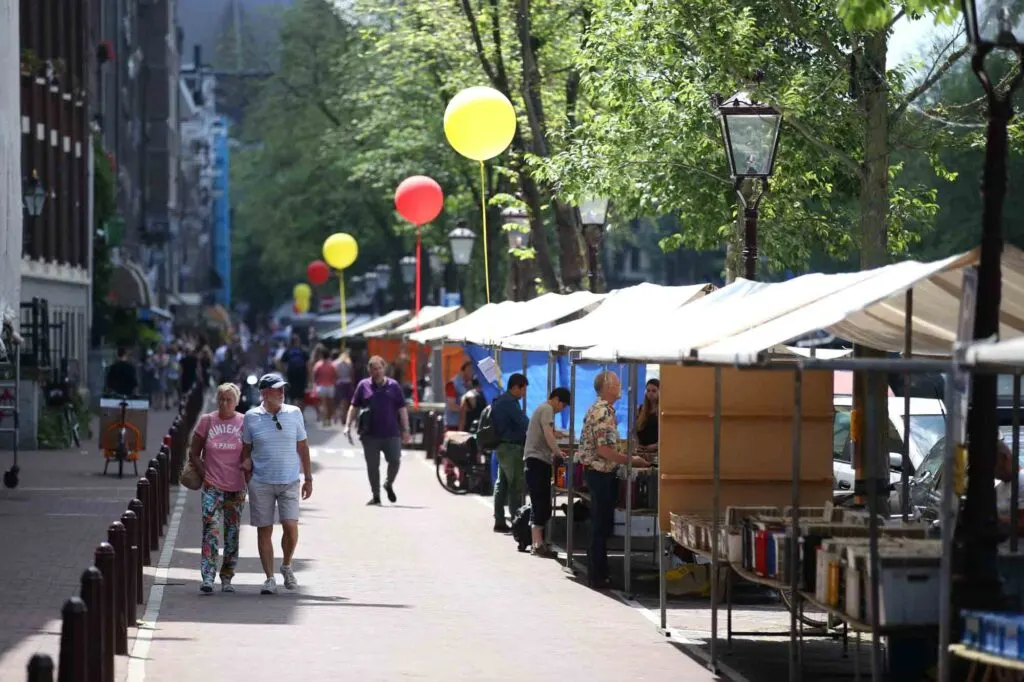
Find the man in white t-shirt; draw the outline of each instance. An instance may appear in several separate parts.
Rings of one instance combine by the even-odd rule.
[[[561,412],[571,403],[570,391],[566,388],[560,387],[553,390],[547,400],[539,405],[534,411],[529,422],[524,448],[524,467],[525,481],[531,504],[532,555],[553,558],[554,552],[544,543],[544,533],[545,527],[551,516],[552,506],[551,493],[552,469],[555,458],[564,456],[558,444],[558,435],[554,428],[554,415]]]

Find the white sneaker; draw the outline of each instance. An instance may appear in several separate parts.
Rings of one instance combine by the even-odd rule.
[[[284,583],[285,588],[292,591],[298,587],[298,583],[291,566],[282,564],[280,568]]]
[[[200,587],[200,592],[203,594],[212,594],[213,590],[213,582],[204,580]]]
[[[272,595],[277,593],[277,586],[275,578],[271,577],[266,579],[261,589],[261,595]]]
[[[236,591],[234,586],[233,586],[230,578],[225,578],[221,577],[222,588],[222,592],[229,593],[233,593]]]

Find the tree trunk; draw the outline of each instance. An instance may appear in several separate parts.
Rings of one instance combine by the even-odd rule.
[[[22,235],[22,206],[20,94],[20,66],[19,5],[17,0],[0,0],[0,27],[4,35],[0,42],[0,91],[6,94],[0,103],[0,318],[10,319],[14,332],[18,330],[21,275]]]

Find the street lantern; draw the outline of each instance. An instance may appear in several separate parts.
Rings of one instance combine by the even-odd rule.
[[[401,277],[404,284],[410,286],[414,284],[416,277],[416,257],[411,255],[402,258],[399,263]]]
[[[428,258],[431,275],[435,278],[440,278],[443,276],[444,272],[445,261],[442,247],[435,246],[430,248]]]
[[[1019,39],[1014,35],[1014,20],[1007,0],[964,0],[963,5],[968,41],[977,48],[982,48],[987,51],[996,48],[1014,49],[1020,47]]]
[[[587,251],[589,288],[592,293],[598,293],[597,273],[598,269],[598,256],[601,244],[606,228],[606,220],[609,203],[609,199],[592,195],[583,198],[579,205],[578,210],[582,227],[582,234]]]
[[[466,266],[470,262],[476,237],[472,230],[466,227],[465,221],[460,220],[455,228],[448,235],[453,261],[457,266]]]
[[[362,291],[364,283],[364,276],[360,275],[356,275],[350,279],[350,286],[352,290],[354,296],[358,296],[364,291]]]
[[[730,175],[744,212],[744,269],[746,279],[756,280],[757,262],[757,222],[759,205],[768,188],[768,179],[774,170],[782,116],[780,112],[769,105],[760,104],[752,100],[749,94],[741,91],[723,102],[718,94],[712,97],[712,104],[720,123],[728,161]]]
[[[28,215],[34,218],[40,216],[43,210],[47,194],[40,181],[37,174],[33,172],[32,176],[24,186],[23,203],[25,209]]]
[[[530,224],[527,211],[523,208],[509,207],[502,212],[503,227],[507,235],[510,250],[526,248],[529,243],[530,229]]]
[[[390,285],[391,269],[391,265],[384,263],[382,263],[376,266],[375,271],[378,276],[378,284],[381,290],[387,291]]]
[[[376,294],[378,290],[379,278],[378,274],[374,269],[364,274],[363,279],[365,287],[367,293],[372,299]]]

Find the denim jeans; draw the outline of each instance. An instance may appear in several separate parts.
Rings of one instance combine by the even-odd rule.
[[[605,581],[609,576],[607,550],[607,538],[611,536],[613,529],[615,507],[617,499],[618,480],[614,472],[599,472],[588,468],[583,475],[590,495],[590,542],[588,550],[588,577],[593,582]]]

